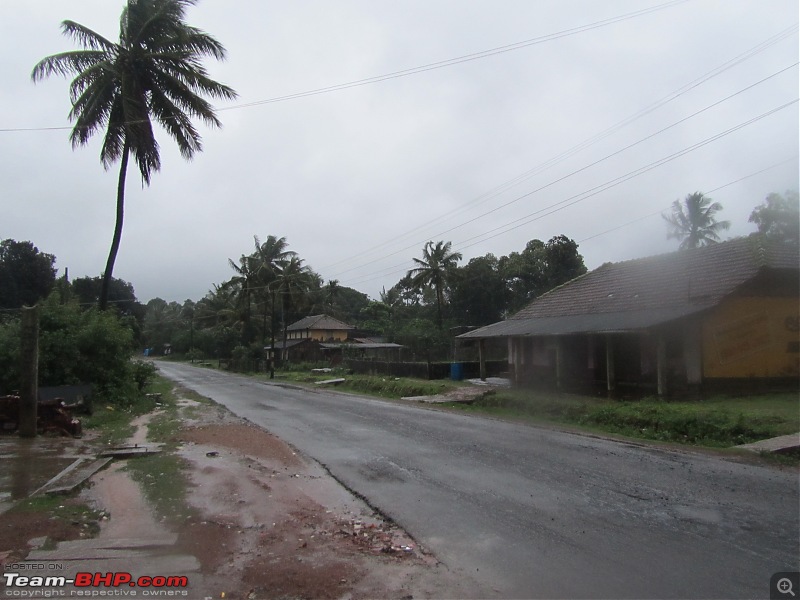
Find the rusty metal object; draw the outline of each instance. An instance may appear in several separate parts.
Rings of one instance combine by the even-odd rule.
[[[40,400],[37,404],[37,433],[42,434],[55,434],[78,437],[82,434],[82,426],[81,421],[73,416],[71,407],[67,407],[63,398],[55,398],[46,400]],[[20,402],[20,396],[12,395],[0,397],[0,432],[7,433],[16,432],[19,428]]]

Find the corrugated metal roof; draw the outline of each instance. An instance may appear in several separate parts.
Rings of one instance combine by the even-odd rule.
[[[507,320],[463,334],[458,338],[504,337],[514,335],[555,335],[584,332],[604,332],[643,329],[702,311],[713,306],[764,269],[797,271],[800,260],[797,246],[766,242],[762,236],[751,236],[700,248],[617,263],[608,263],[543,295]]]

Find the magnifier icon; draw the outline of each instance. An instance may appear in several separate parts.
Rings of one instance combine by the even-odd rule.
[[[793,591],[793,587],[791,579],[786,578],[782,578],[777,581],[776,587],[778,591],[782,594],[789,594],[793,597],[797,596]]]

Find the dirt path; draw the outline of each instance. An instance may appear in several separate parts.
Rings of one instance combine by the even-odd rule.
[[[246,599],[281,598],[428,598],[482,596],[479,590],[464,587],[445,567],[394,524],[386,522],[367,505],[349,493],[316,463],[303,457],[279,439],[212,404],[183,399],[174,435],[183,471],[189,481],[188,506],[173,508],[171,518],[158,516],[121,460],[95,475],[80,498],[94,506],[100,527],[95,538],[83,524],[53,526],[11,513],[0,515],[0,528],[26,524],[11,550],[0,545],[0,561],[55,565],[62,569],[58,574],[70,577],[79,572],[130,572],[134,577],[159,575],[187,577],[190,587],[174,591],[177,597]],[[148,416],[140,420],[134,442],[145,443]],[[0,588],[0,597],[13,591]]]

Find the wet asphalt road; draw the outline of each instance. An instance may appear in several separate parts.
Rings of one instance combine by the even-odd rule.
[[[797,570],[800,554],[800,498],[797,473],[733,462],[698,453],[671,451],[514,424],[320,390],[303,390],[179,364],[159,363],[162,373],[272,432],[326,466],[336,478],[400,524],[450,568],[480,582],[475,594],[510,598],[769,598],[769,580],[774,572]]]

